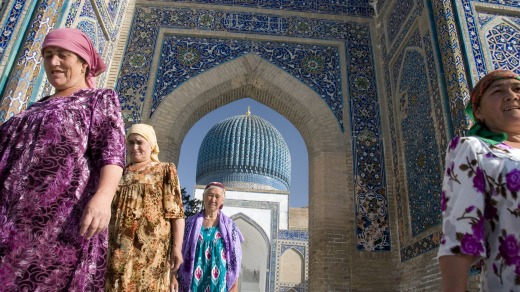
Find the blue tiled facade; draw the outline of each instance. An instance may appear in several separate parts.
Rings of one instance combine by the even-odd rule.
[[[45,80],[38,51],[45,33],[54,27],[77,26],[89,35],[106,60],[110,60],[118,53],[124,54],[116,79],[115,89],[119,93],[125,120],[135,122],[150,119],[166,99],[188,80],[248,54],[253,54],[269,62],[312,89],[328,107],[345,139],[351,147],[346,157],[353,162],[347,180],[354,186],[344,193],[345,198],[352,198],[354,243],[359,252],[380,251],[398,254],[403,265],[437,247],[440,241],[439,191],[446,144],[453,135],[464,134],[468,121],[463,109],[468,99],[471,86],[489,71],[506,67],[520,73],[520,2],[516,0],[411,0],[393,1],[347,0],[343,1],[321,0],[299,1],[271,0],[195,0],[165,1],[165,5],[154,5],[154,1],[136,5],[135,13],[126,11],[127,1],[103,0],[65,0],[23,1],[15,0],[1,2],[0,62],[4,73],[0,80],[1,94],[0,123],[51,91]],[[134,14],[124,52],[117,52],[117,46],[124,16]],[[289,182],[278,177],[264,183],[279,189],[287,188]],[[277,239],[307,238],[308,234],[280,232]],[[285,245],[281,248],[303,251],[301,247]],[[106,74],[97,79],[99,84],[106,84]],[[255,182],[262,180],[254,174],[248,177]],[[240,181],[246,178],[238,176],[227,179]],[[153,60],[161,66],[152,70]],[[270,260],[276,262],[276,252]],[[158,76],[151,83],[150,76]]]

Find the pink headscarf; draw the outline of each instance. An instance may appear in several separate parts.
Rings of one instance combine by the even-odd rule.
[[[55,46],[72,52],[76,54],[84,60],[85,60],[89,68],[89,72],[86,78],[86,83],[89,88],[95,88],[95,76],[97,76],[106,70],[106,66],[98,53],[94,47],[89,37],[79,29],[71,28],[61,28],[59,29],[53,30],[46,35],[41,50],[42,55],[45,48],[49,46]]]

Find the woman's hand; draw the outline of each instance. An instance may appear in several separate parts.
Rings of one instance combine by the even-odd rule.
[[[173,292],[177,292],[179,291],[179,287],[177,277],[177,272],[175,272],[171,271],[171,280],[170,291]]]
[[[80,223],[80,236],[85,236],[88,240],[92,237],[97,235],[105,230],[108,226],[110,221],[111,213],[111,208],[112,196],[104,195],[96,193],[90,200],[87,204],[83,211]]]
[[[177,273],[181,264],[183,263],[182,253],[178,250],[174,250],[172,255],[171,258],[171,271]]]
[[[183,262],[182,251],[183,236],[184,234],[185,222],[184,218],[177,218],[173,219],[170,219],[171,221],[172,234],[173,238],[170,257],[171,266],[172,272],[178,273],[177,272],[180,266]]]
[[[122,167],[115,165],[106,165],[101,168],[99,185],[97,191],[84,208],[80,222],[79,236],[84,236],[88,239],[104,231],[109,225],[111,214],[111,204],[117,188],[120,179],[122,174]]]
[[[230,289],[229,292],[238,292],[238,277],[234,284]]]

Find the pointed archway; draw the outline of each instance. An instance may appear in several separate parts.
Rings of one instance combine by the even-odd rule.
[[[270,261],[269,260],[271,253],[269,239],[261,227],[256,224],[253,220],[243,213],[239,213],[231,217],[242,233],[245,239],[242,245],[242,260],[241,275],[239,279],[239,291],[249,292],[254,291],[267,291],[266,287],[268,280],[268,273],[271,268],[269,265]]]
[[[254,54],[249,54],[220,65],[204,73],[191,78],[166,96],[150,118],[142,121],[154,125],[161,148],[161,160],[178,162],[182,141],[192,126],[205,115],[219,107],[245,97],[249,97],[268,106],[285,117],[297,128],[305,142],[309,155],[309,245],[310,251],[309,274],[309,287],[310,291],[326,288],[337,289],[347,288],[344,281],[340,279],[350,278],[350,247],[355,245],[355,227],[352,220],[341,221],[351,223],[335,224],[339,218],[354,218],[353,195],[352,178],[348,179],[348,174],[352,172],[352,158],[350,140],[345,139],[350,133],[343,133],[331,110],[320,96],[309,87],[280,68]],[[150,112],[152,100],[147,98],[143,112]],[[330,270],[331,266],[338,267]]]

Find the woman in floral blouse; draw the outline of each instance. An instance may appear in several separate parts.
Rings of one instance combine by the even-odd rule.
[[[172,274],[176,273],[182,261],[181,249],[184,230],[184,213],[178,177],[175,165],[170,163],[159,162],[158,157],[159,150],[154,130],[151,126],[144,124],[134,124],[127,132],[127,149],[130,162],[125,168],[115,197],[112,204],[112,212],[113,216],[109,226],[109,248],[106,287],[106,291],[174,291],[178,289],[177,284]]]
[[[520,75],[508,70],[498,70],[490,73],[479,81],[472,92],[467,111],[475,122],[468,132],[468,137],[455,137],[448,146],[442,194],[443,228],[444,233],[438,253],[444,291],[466,291],[468,270],[472,264],[482,259],[481,291],[520,291],[520,105]]]

